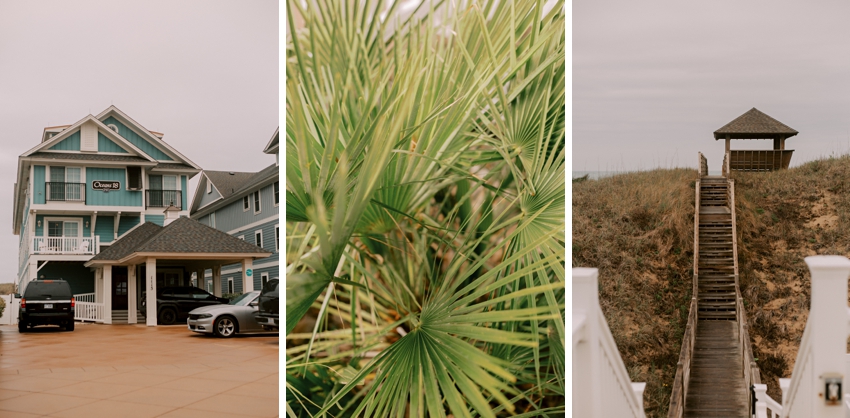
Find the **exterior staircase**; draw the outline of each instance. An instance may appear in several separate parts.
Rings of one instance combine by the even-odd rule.
[[[733,251],[733,229],[732,215],[727,197],[728,193],[728,183],[725,177],[703,177],[700,184],[699,231],[698,250],[699,254],[698,277],[698,320],[721,320],[732,321],[736,320],[735,262]]]
[[[112,310],[112,324],[128,324],[128,310]],[[145,317],[142,315],[140,310],[137,310],[137,324],[145,324]]]

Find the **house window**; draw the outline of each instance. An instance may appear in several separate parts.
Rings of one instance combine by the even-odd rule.
[[[243,199],[243,212],[248,210],[250,207],[250,201],[248,196],[244,196]]]
[[[266,285],[269,279],[268,277],[268,273],[261,273],[261,289],[265,288]]]
[[[82,171],[80,167],[50,166],[50,180],[46,185],[46,198],[50,201],[84,201],[84,189],[85,185],[82,182]]]
[[[127,181],[126,190],[142,190],[142,184],[141,167],[127,166]]]
[[[254,213],[256,214],[261,212],[261,208],[260,191],[258,190],[253,193],[254,207]]]
[[[263,247],[262,232],[261,230],[257,230],[259,231],[255,231],[255,245],[262,248]]]
[[[278,252],[279,252],[279,225],[275,225],[275,251]]]
[[[228,293],[233,294],[234,292],[234,282],[233,278],[229,278],[228,281]]]
[[[273,188],[274,186],[274,205],[277,206],[279,205],[279,182],[275,182]]]

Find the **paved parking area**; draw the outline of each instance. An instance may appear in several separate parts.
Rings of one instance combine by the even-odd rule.
[[[141,325],[106,325],[78,323],[74,332],[65,332],[56,327],[40,327],[24,334],[18,333],[16,326],[0,326],[0,417],[163,417],[276,417],[279,413],[278,335],[239,336],[224,340],[189,332],[185,326],[148,327]]]

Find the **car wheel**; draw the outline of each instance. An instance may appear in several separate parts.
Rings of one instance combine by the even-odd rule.
[[[175,310],[171,308],[165,308],[160,312],[158,320],[159,324],[164,325],[169,325],[174,324],[177,318],[177,314]]]
[[[24,322],[19,322],[18,325],[18,329],[20,333],[23,333],[27,331],[27,324]]]
[[[234,318],[227,316],[221,316],[215,320],[213,327],[214,334],[218,337],[227,338],[231,337],[238,332],[238,326]]]
[[[70,321],[65,327],[65,330],[68,331],[74,331],[75,326],[75,322],[74,321]]]

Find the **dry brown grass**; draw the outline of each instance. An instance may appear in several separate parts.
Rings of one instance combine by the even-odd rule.
[[[804,260],[805,256],[823,254],[850,255],[850,158],[845,157],[814,161],[792,169],[769,173],[735,173],[739,247],[739,269],[741,290],[746,304],[754,353],[762,375],[762,382],[768,385],[768,393],[775,399],[781,399],[778,377],[790,377],[808,314],[810,303],[810,275]]]
[[[573,183],[573,267],[599,267],[600,297],[601,306],[632,380],[647,383],[644,400],[648,417],[666,416],[670,393],[687,318],[692,285],[694,191],[695,169],[676,169],[624,174],[608,178]]]
[[[12,294],[15,288],[15,284],[11,283],[4,283],[0,284],[0,295],[5,295]]]

